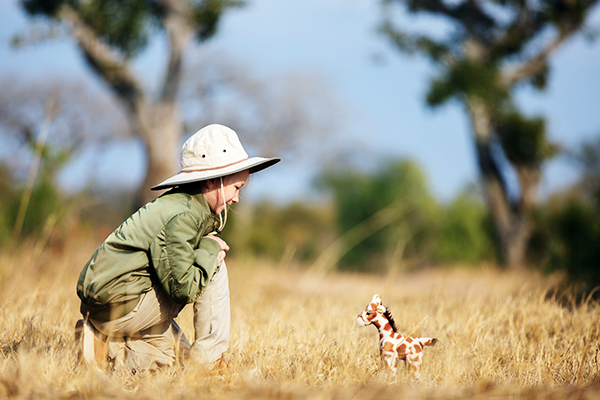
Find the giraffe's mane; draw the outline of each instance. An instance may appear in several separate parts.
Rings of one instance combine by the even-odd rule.
[[[388,307],[385,307],[384,317],[386,317],[390,324],[394,332],[397,332],[397,328],[395,322],[395,321]]]

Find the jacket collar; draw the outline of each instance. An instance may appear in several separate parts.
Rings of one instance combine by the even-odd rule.
[[[168,191],[163,195],[174,193],[183,193],[189,195],[193,201],[192,202],[191,207],[200,215],[205,215],[210,218],[207,225],[211,227],[210,231],[203,233],[206,234],[216,231],[219,226],[219,219],[218,215],[214,214],[210,208],[206,199],[201,190],[201,185],[195,184],[185,185],[176,187]]]

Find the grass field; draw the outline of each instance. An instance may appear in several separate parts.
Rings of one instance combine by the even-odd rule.
[[[330,399],[565,398],[600,398],[600,304],[576,299],[567,292],[556,290],[558,278],[529,273],[504,273],[493,269],[465,270],[431,270],[389,277],[347,274],[311,275],[298,268],[242,264],[233,259],[228,260],[232,298],[232,328],[229,358],[235,367],[229,376],[207,377],[205,371],[190,364],[166,369],[155,374],[130,375],[123,372],[98,372],[90,368],[75,365],[73,327],[78,317],[78,300],[75,293],[75,284],[80,270],[98,243],[80,237],[60,250],[45,250],[34,243],[0,251],[0,397],[25,398],[224,399]],[[410,385],[407,371],[401,368],[396,378],[389,377],[380,366],[375,327],[356,327],[355,318],[375,293],[379,293],[392,312],[401,332],[439,338],[438,345],[425,349],[421,381]],[[191,311],[188,306],[177,320],[189,338],[193,337]]]

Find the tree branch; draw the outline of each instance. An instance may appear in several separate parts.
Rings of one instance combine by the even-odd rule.
[[[561,15],[552,17],[544,16],[542,21],[536,21],[527,7],[528,14],[526,15],[533,25],[531,33],[526,36],[531,37],[539,31],[546,23],[551,24],[556,26],[558,33],[555,38],[551,41],[533,57],[503,74],[503,82],[509,87],[513,86],[528,78],[536,75],[540,72],[547,66],[548,58],[556,49],[572,35],[580,30],[586,17],[599,0],[581,1],[574,0],[564,3],[568,3],[567,9],[559,9],[553,11],[558,14],[559,10]],[[521,11],[526,10],[522,6]]]
[[[527,42],[545,26],[540,19],[541,13],[532,11],[526,0],[517,0],[515,7],[515,16],[511,24],[510,24],[503,29],[504,33],[502,37],[494,43],[494,51],[500,51],[502,58],[506,55],[520,51]]]
[[[407,5],[411,12],[423,11],[448,17],[460,23],[468,32],[476,33],[478,37],[483,31],[480,27],[491,27],[496,25],[496,21],[484,12],[476,0],[465,0],[454,6],[447,6],[443,0],[408,0]]]
[[[161,102],[173,103],[175,99],[182,77],[183,65],[183,54],[187,43],[192,37],[194,32],[193,27],[189,18],[191,11],[188,5],[185,1],[177,0],[160,0],[159,3],[165,11],[164,26],[168,36],[170,45],[169,61],[160,97]]]
[[[60,14],[60,18],[68,23],[72,29],[72,34],[93,70],[97,72],[102,78],[125,104],[131,113],[134,115],[139,112],[140,106],[144,99],[144,94],[137,80],[131,72],[126,61],[121,55],[114,51],[105,43],[100,39],[94,30],[89,27],[80,17],[78,13],[69,6],[61,6]]]
[[[416,34],[409,34],[396,29],[390,21],[385,21],[379,28],[379,32],[384,35],[401,51],[409,55],[413,55],[418,52],[422,53],[430,58],[434,61],[445,65],[449,65],[456,61],[451,49],[452,43],[450,42],[446,43],[438,41],[424,35]]]
[[[518,66],[507,72],[502,74],[501,80],[507,87],[511,87],[528,78],[530,78],[538,73],[546,66],[549,56],[576,30],[570,29],[563,30],[536,55]]]

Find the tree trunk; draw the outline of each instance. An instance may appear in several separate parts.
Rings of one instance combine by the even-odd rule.
[[[161,191],[151,191],[150,188],[178,172],[178,155],[180,150],[183,128],[174,105],[157,104],[146,107],[149,111],[138,113],[138,130],[143,139],[147,156],[146,174],[136,197],[136,207],[141,206],[161,195]]]
[[[193,30],[189,22],[189,11],[185,2],[177,0],[162,0],[161,2],[166,11],[164,25],[169,41],[169,54],[167,68],[158,102],[142,111],[137,113],[138,123],[140,134],[144,139],[147,156],[147,168],[144,180],[138,191],[137,206],[141,206],[152,200],[163,192],[150,191],[151,187],[178,172],[178,158],[183,132],[183,126],[181,122],[176,100],[177,92],[181,81],[183,69],[183,54],[186,47],[193,34]]]
[[[135,206],[141,206],[157,197],[161,192],[152,192],[149,188],[177,172],[178,155],[183,134],[183,128],[177,107],[176,96],[181,80],[183,65],[183,53],[194,32],[188,19],[190,14],[186,1],[176,0],[160,0],[165,13],[163,22],[170,44],[167,69],[162,84],[162,90],[156,101],[151,101],[140,85],[137,78],[132,72],[127,60],[98,37],[95,31],[82,20],[75,10],[66,5],[61,8],[61,17],[70,24],[73,35],[84,54],[89,65],[111,89],[118,99],[122,102],[131,122],[134,133],[141,138],[144,143],[147,157],[147,166],[145,178],[138,190]]]
[[[529,211],[533,203],[531,194],[534,189],[534,179],[525,177],[531,173],[523,171],[522,177],[519,173],[520,183],[520,201],[512,202],[509,196],[504,179],[497,161],[493,154],[492,137],[493,128],[490,113],[484,103],[476,99],[470,99],[467,105],[468,111],[471,121],[474,136],[477,158],[487,203],[492,216],[503,264],[510,269],[521,269],[525,267],[526,246],[530,236],[531,230],[529,220]]]

